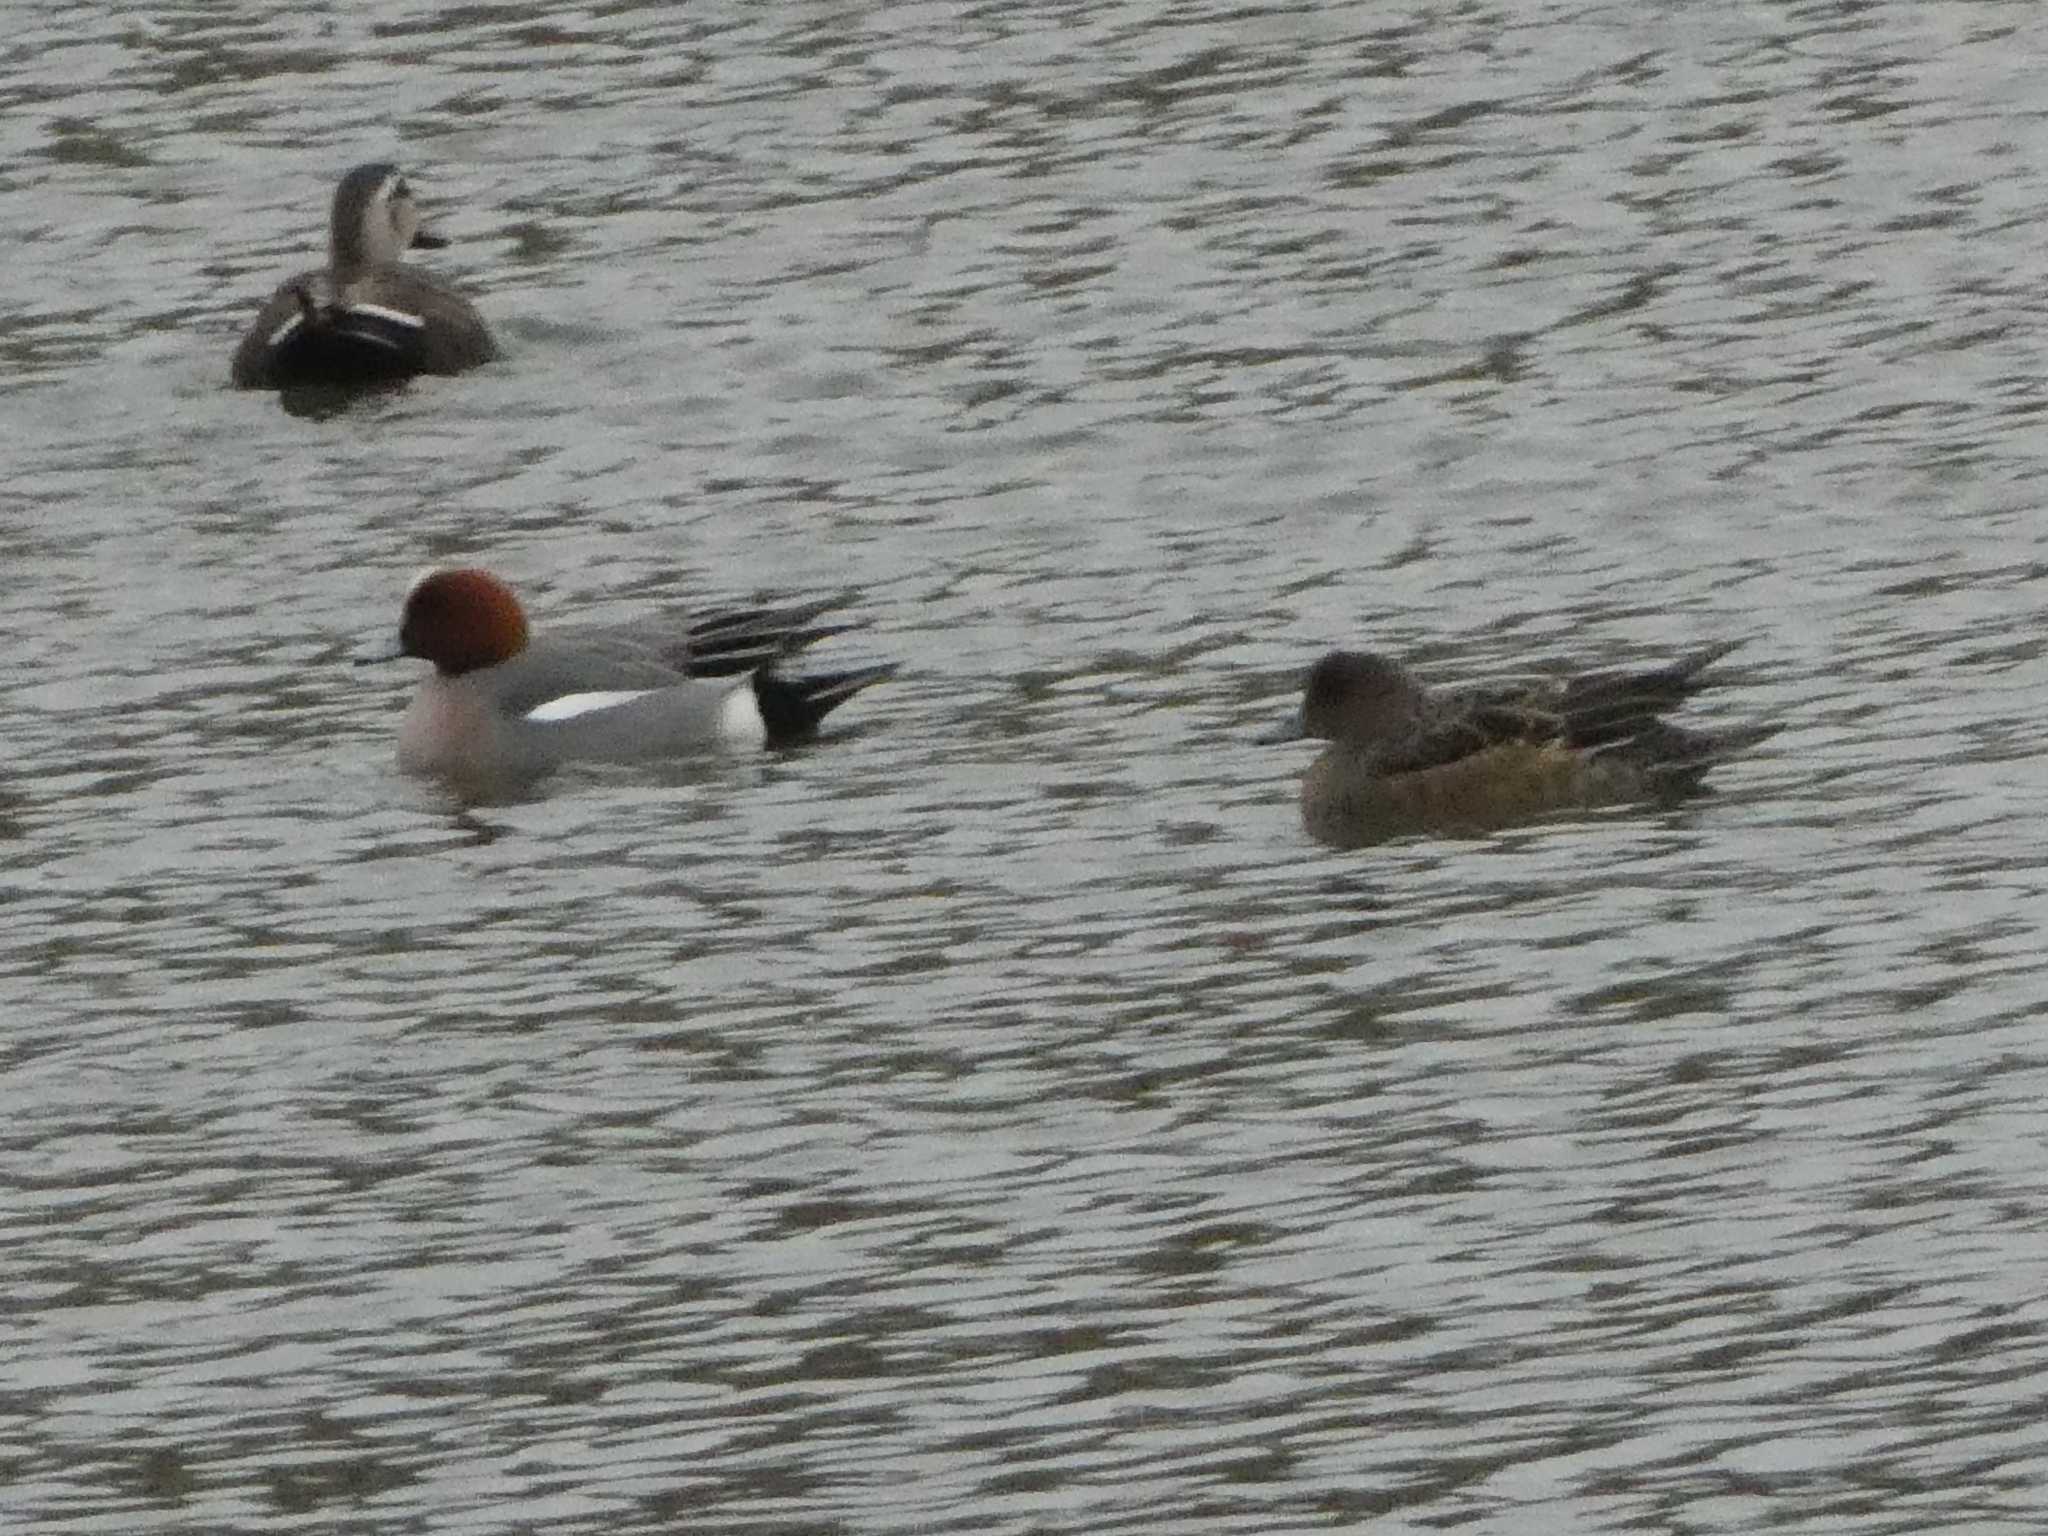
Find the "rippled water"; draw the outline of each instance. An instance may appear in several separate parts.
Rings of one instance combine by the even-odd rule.
[[[13,20],[0,85],[9,753],[0,769],[1,1524],[25,1530],[1022,1532],[2034,1530],[2048,1495],[2041,821],[2044,121],[2035,12],[1998,3],[1229,8],[1077,4],[276,10],[36,5]],[[530,803],[459,814],[391,767],[407,675],[357,671],[419,565],[462,558],[503,571],[550,617],[613,618],[676,597],[853,590],[868,627],[831,651],[903,663],[818,749],[762,765],[557,782]],[[1306,751],[1253,745],[1319,650],[1343,641],[1411,654],[1433,676],[1657,659],[1724,637],[1747,642],[1700,719],[1786,723],[1701,801],[1336,855],[1304,839],[1293,799]],[[341,169],[400,157],[510,357],[313,420],[224,388],[228,353],[260,294],[310,253]]]

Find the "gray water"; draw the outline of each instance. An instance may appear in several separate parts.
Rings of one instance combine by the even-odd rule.
[[[2014,3],[1439,5],[660,5],[583,8],[24,5],[0,39],[5,751],[0,798],[0,1528],[42,1532],[1052,1532],[2040,1530],[2048,1504],[2048,1050],[2042,1042],[2043,447],[2044,18]],[[363,670],[418,567],[459,559],[505,573],[546,623],[624,618],[664,602],[848,592],[865,627],[819,655],[902,663],[818,748],[765,763],[557,780],[526,802],[462,812],[392,767],[409,669]],[[1653,661],[1723,638],[1745,645],[1689,719],[1784,725],[1697,801],[1335,854],[1305,839],[1293,795],[1311,749],[1257,746],[1316,653],[1339,642],[1410,655],[1432,678]],[[224,388],[228,353],[263,293],[315,253],[335,177],[372,157],[400,158],[508,358],[312,420]]]

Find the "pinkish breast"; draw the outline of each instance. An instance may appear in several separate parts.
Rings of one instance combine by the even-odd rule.
[[[489,771],[499,751],[498,724],[482,693],[461,681],[435,674],[424,681],[409,706],[398,735],[397,758],[402,771],[413,774],[461,778]]]

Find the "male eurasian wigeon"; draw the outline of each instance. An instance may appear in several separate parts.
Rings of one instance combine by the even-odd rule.
[[[232,383],[242,388],[279,388],[305,384],[358,384],[428,374],[455,374],[497,357],[497,346],[473,304],[451,285],[428,271],[402,263],[407,247],[439,248],[448,242],[424,229],[408,183],[395,166],[379,162],[355,167],[341,181],[333,200],[328,265],[289,277],[268,299],[235,352],[231,367]]]
[[[787,678],[775,669],[780,658],[850,626],[819,622],[833,603],[719,612],[701,619],[533,636],[516,595],[502,580],[480,568],[430,571],[413,585],[404,606],[396,654],[430,661],[436,670],[422,684],[399,729],[398,762],[407,773],[442,779],[470,798],[490,798],[523,788],[565,762],[623,762],[797,744],[813,736],[822,718],[856,691],[893,673],[893,664]]]
[[[1708,732],[1673,725],[1663,718],[1706,681],[1701,673],[1735,646],[1707,647],[1658,670],[1598,672],[1521,682],[1430,689],[1396,660],[1370,653],[1332,650],[1310,668],[1299,715],[1264,741],[1323,738],[1331,742],[1306,772],[1300,794],[1304,825],[1313,838],[1340,847],[1355,847],[1410,833],[1481,831],[1557,810],[1670,799],[1698,791],[1709,768],[1779,729],[1772,724]]]

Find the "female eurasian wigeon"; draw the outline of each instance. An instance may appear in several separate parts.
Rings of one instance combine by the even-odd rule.
[[[1370,653],[1331,651],[1311,668],[1296,719],[1261,739],[1275,742],[1318,736],[1331,743],[1310,767],[1301,786],[1302,815],[1310,836],[1334,846],[1355,847],[1410,833],[1483,831],[1555,810],[1675,798],[1698,791],[1707,772],[1726,757],[1776,732],[1777,724],[1708,732],[1675,726],[1662,718],[1704,683],[1704,670],[1735,646],[1705,648],[1659,670],[1608,671],[1509,683],[1429,689],[1396,660]]]
[[[497,357],[497,345],[472,304],[452,286],[428,271],[402,263],[407,247],[436,248],[448,242],[424,229],[408,183],[395,166],[382,162],[355,167],[341,181],[333,200],[328,266],[299,273],[285,281],[265,304],[234,354],[230,376],[238,388],[278,388],[304,384],[357,384],[427,374],[455,374]]]
[[[401,723],[398,763],[408,773],[442,779],[469,796],[491,797],[524,787],[566,761],[628,762],[719,750],[758,750],[806,741],[834,706],[896,670],[889,664],[791,678],[776,673],[777,659],[849,626],[819,622],[832,603],[717,612],[703,619],[532,636],[518,598],[502,580],[481,569],[441,569],[422,575],[406,596],[397,653],[435,664]]]

